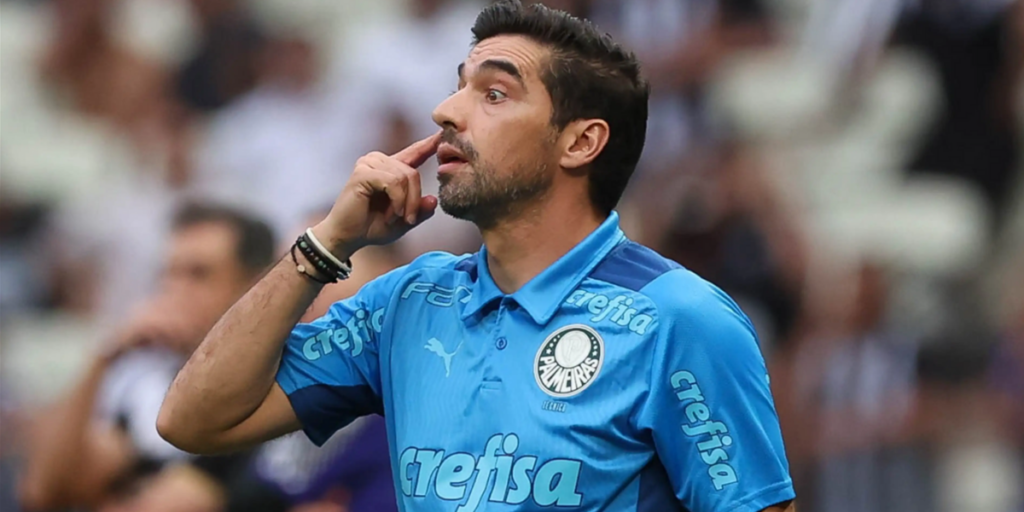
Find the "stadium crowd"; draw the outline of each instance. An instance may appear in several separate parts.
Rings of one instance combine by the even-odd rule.
[[[638,53],[653,87],[646,151],[619,210],[626,233],[731,293],[754,322],[767,362],[802,512],[1024,512],[1024,59],[1024,1],[1009,0],[544,0],[544,4],[590,18]],[[428,113],[453,90],[482,0],[189,0],[0,0],[0,371],[0,510],[361,512],[396,510],[382,420],[373,416],[353,423],[320,449],[296,433],[243,454],[198,458],[178,451],[156,435],[155,418],[168,384],[208,328],[305,227],[323,217],[359,155],[372,150],[392,152],[437,130]],[[376,276],[431,250],[472,253],[481,244],[473,225],[440,214],[391,246],[357,252],[352,280],[327,287],[305,318],[311,320]],[[423,166],[425,192],[436,192],[435,163]]]

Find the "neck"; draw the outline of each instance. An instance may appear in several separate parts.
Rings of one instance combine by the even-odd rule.
[[[513,293],[568,252],[597,228],[607,218],[592,208],[580,208],[578,203],[570,201],[555,201],[548,198],[543,203],[530,207],[514,218],[502,222],[492,228],[481,232],[487,251],[487,262],[491,277],[500,290],[507,294]]]

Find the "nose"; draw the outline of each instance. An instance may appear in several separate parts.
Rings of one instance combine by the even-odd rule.
[[[457,132],[462,132],[465,128],[465,116],[462,111],[462,98],[463,94],[461,90],[455,92],[439,104],[432,113],[432,119],[438,126],[444,129],[453,129]]]

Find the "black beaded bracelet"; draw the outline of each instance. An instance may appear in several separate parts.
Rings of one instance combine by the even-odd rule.
[[[298,261],[295,250],[298,244],[291,246],[290,253],[293,261],[296,266],[296,271],[309,279],[315,282],[326,285],[327,284],[331,284],[337,282],[337,280],[321,279],[314,274],[309,272],[303,264]]]
[[[332,266],[321,258],[316,251],[312,249],[311,245],[301,237],[297,240],[295,245],[303,255],[310,263],[317,272],[332,279],[332,282],[337,281],[337,272]]]
[[[296,241],[295,245],[317,271],[326,276],[329,276],[335,280],[343,280],[348,278],[350,274],[350,267],[346,268],[340,267],[331,260],[337,258],[332,258],[327,255],[322,254],[317,244],[310,240],[307,232],[300,235]]]

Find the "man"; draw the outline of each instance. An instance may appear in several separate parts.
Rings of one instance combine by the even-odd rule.
[[[301,428],[318,444],[355,417],[378,412],[385,416],[400,511],[538,510],[551,506],[584,510],[785,511],[794,497],[765,368],[749,323],[733,302],[711,285],[622,236],[613,209],[638,160],[644,141],[648,91],[635,59],[587,23],[537,5],[525,10],[518,2],[499,2],[483,10],[473,29],[475,44],[459,71],[459,87],[432,115],[443,131],[390,157],[374,152],[361,159],[329,215],[297,244],[296,259],[285,258],[223,317],[174,381],[158,419],[158,430],[173,444],[192,452],[219,452],[243,447]],[[344,275],[344,259],[363,246],[390,242],[431,216],[439,202],[447,213],[476,223],[485,242],[478,255],[429,254],[366,285],[355,297],[335,304],[327,315],[311,323],[295,325],[330,273]],[[416,167],[437,151],[441,197],[421,197]]]
[[[182,363],[223,312],[244,293],[274,258],[274,239],[266,224],[229,210],[203,206],[187,206],[176,217],[168,249],[167,264],[156,293],[123,328],[116,340],[92,361],[83,378],[64,401],[38,423],[21,488],[22,501],[28,510],[44,510],[71,507],[97,508],[132,493],[142,475],[153,474],[164,464],[187,457],[159,437],[154,426],[164,393]]]

